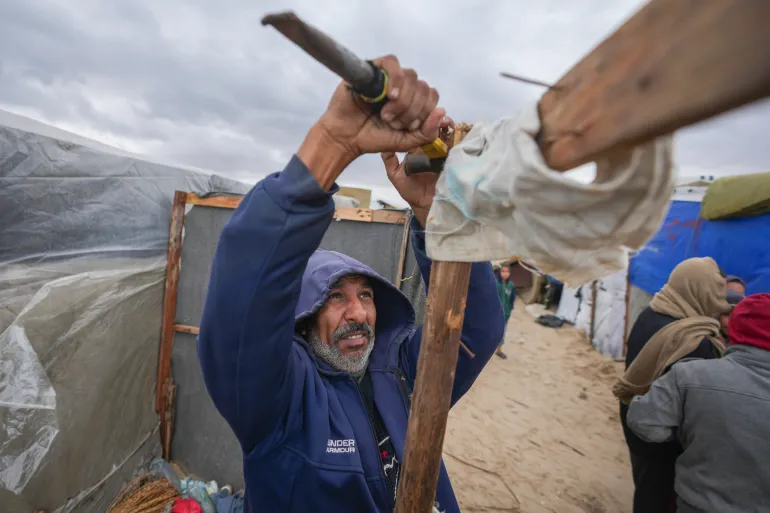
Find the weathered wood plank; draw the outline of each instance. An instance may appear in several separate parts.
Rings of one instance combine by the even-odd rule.
[[[557,170],[566,170],[596,160],[598,156],[617,149],[625,148],[709,118],[770,95],[770,0],[652,0],[566,73],[540,100],[542,128],[539,138],[541,149],[550,167]]]
[[[343,207],[339,207],[335,209],[334,218],[340,220],[347,220],[363,222],[373,222],[395,224],[404,224],[406,217],[406,213],[401,211],[387,210],[376,210],[359,208]],[[201,197],[193,193],[186,193],[186,204],[217,208],[236,209],[243,198],[239,196],[217,196]]]
[[[159,414],[160,422],[161,443],[164,453],[164,457],[168,458],[170,449],[170,437],[172,433],[174,386],[171,376],[171,357],[173,345],[174,321],[176,313],[177,296],[182,248],[182,237],[186,196],[186,192],[176,191],[173,201],[169,237],[164,297],[161,325],[161,337],[159,349],[156,390],[156,410]]]
[[[459,350],[461,346],[473,357],[473,353],[460,341],[471,271],[471,263],[433,261],[422,338],[405,445],[403,463],[398,489],[395,513],[430,513],[434,503],[446,427]],[[459,125],[449,146],[452,147],[464,138],[470,130],[470,125]]]
[[[432,264],[429,292],[426,307],[426,317],[420,351],[401,474],[397,497],[396,513],[430,512],[434,502],[444,438],[456,368],[471,268],[471,264],[466,263],[437,261]]]

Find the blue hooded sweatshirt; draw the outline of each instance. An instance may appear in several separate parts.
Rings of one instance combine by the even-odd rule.
[[[283,171],[261,180],[245,197],[223,229],[215,255],[198,340],[199,355],[206,386],[216,406],[235,432],[243,451],[247,512],[343,513],[392,512],[395,501],[387,489],[373,427],[356,380],[319,360],[296,328],[297,322],[314,314],[326,300],[330,287],[342,276],[353,273],[371,277],[377,314],[375,344],[368,367],[376,406],[389,433],[398,458],[402,462],[411,393],[415,377],[422,330],[416,327],[413,306],[397,288],[360,262],[338,253],[317,250],[334,213],[333,192],[323,190],[296,155]],[[472,267],[462,339],[474,354],[460,350],[452,396],[452,405],[468,390],[503,338],[504,319],[490,263],[478,263]],[[460,511],[445,468],[442,462],[436,495],[439,511]],[[429,285],[430,267],[419,226],[414,224],[412,241],[423,279]]]

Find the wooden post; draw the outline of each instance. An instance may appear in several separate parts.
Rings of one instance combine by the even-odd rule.
[[[423,331],[405,446],[401,476],[399,482],[395,512],[399,513],[414,512],[431,512],[434,503],[444,438],[456,368],[471,270],[471,263],[434,261],[432,264]],[[459,142],[470,130],[469,125],[457,125],[451,146]],[[466,349],[472,358],[473,353]]]
[[[418,361],[412,406],[408,425],[404,458],[397,496],[396,513],[415,512],[430,512],[434,503],[444,438],[456,368],[471,268],[469,263],[435,261],[432,265],[421,348]]]
[[[156,410],[159,414],[161,426],[161,441],[164,452],[164,457],[168,457],[167,453],[170,449],[170,425],[172,421],[171,402],[174,396],[174,387],[170,376],[171,368],[171,355],[173,346],[174,324],[176,312],[177,294],[182,247],[182,236],[187,193],[180,191],[176,191],[172,208],[169,239],[164,299],[161,326],[161,336],[158,361],[156,399]]]

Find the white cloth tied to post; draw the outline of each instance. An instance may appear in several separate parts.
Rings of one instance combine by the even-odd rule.
[[[672,167],[672,136],[666,136],[597,162],[597,179],[592,184],[584,184],[548,167],[535,140],[541,125],[535,103],[516,118],[504,118],[492,123],[477,123],[465,139],[449,152],[444,170],[438,181],[426,228],[426,247],[429,258],[437,260],[471,262],[519,258],[537,269],[571,285],[583,284],[627,267],[628,249],[639,249],[657,230],[664,219],[674,186]]]

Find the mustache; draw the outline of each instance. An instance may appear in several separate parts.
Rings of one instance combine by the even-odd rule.
[[[372,327],[367,323],[361,323],[359,324],[350,324],[336,329],[332,336],[334,344],[338,343],[342,338],[352,333],[361,332],[365,334],[370,341],[374,335]]]

